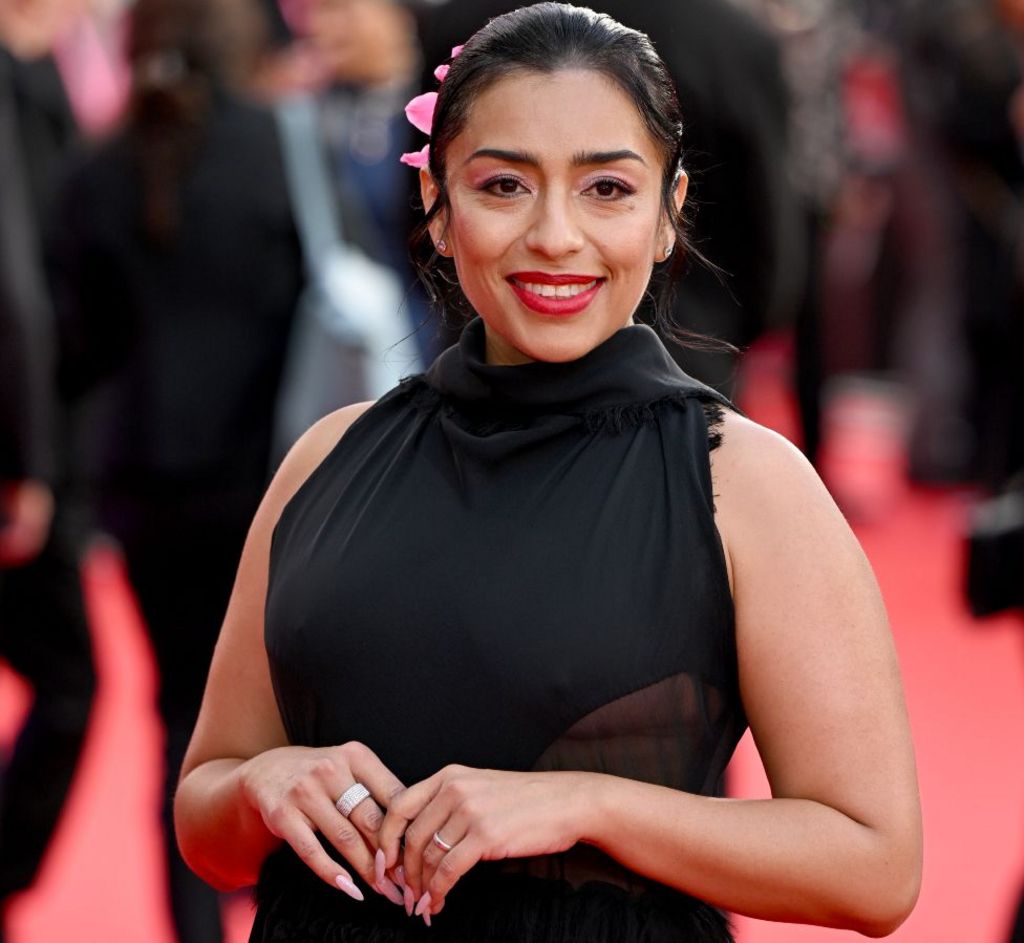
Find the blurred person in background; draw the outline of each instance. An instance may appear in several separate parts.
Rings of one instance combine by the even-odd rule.
[[[75,4],[62,0],[11,0],[0,5],[0,656],[32,686],[32,700],[3,775],[0,810],[0,929],[14,895],[33,884],[60,816],[82,750],[95,688],[95,676],[79,572],[82,527],[76,512],[66,455],[55,446],[63,440],[66,412],[57,398],[53,351],[53,313],[45,276],[42,232],[53,206],[63,168],[76,138],[76,129],[50,49],[75,11]]]
[[[332,174],[345,238],[396,273],[406,294],[407,331],[414,332],[423,362],[429,362],[443,346],[434,319],[417,284],[408,256],[409,195],[407,174],[398,158],[412,147],[412,130],[404,116],[404,105],[415,92],[421,61],[415,18],[407,5],[396,0],[307,0],[303,12],[294,18],[301,34],[305,35],[319,57],[327,81],[317,96],[323,142]]]
[[[824,304],[823,289],[826,235],[830,227],[847,162],[841,93],[843,72],[862,34],[855,17],[844,0],[731,0],[766,22],[779,38],[785,75],[790,96],[788,174],[799,205],[804,227],[804,283],[800,291],[794,323],[795,357],[794,381],[800,412],[803,451],[814,464],[818,461],[821,436],[822,389],[824,381]]]
[[[183,943],[210,943],[222,939],[218,894],[187,871],[176,850],[170,815],[173,788],[202,695],[203,684],[246,529],[266,483],[275,397],[293,313],[302,284],[301,258],[285,181],[275,118],[243,93],[263,43],[259,9],[244,0],[141,0],[133,7],[128,54],[134,79],[124,128],[76,166],[66,182],[52,251],[64,385],[70,396],[89,398],[92,418],[89,466],[96,481],[101,525],[120,541],[159,669],[158,707],[166,732],[163,804],[170,905],[178,938]]]
[[[935,142],[950,201],[950,225],[962,247],[953,261],[957,275],[955,296],[968,353],[968,412],[974,440],[966,473],[990,488],[997,488],[1024,463],[1024,371],[1020,370],[1024,341],[1024,265],[1020,248],[1024,225],[1024,160],[1022,154],[1024,123],[1020,114],[1022,5],[1010,0],[946,0],[935,4],[922,4],[916,9],[909,41],[917,93],[913,98],[918,115]]]
[[[669,69],[680,94],[687,144],[685,162],[691,185],[694,245],[713,265],[692,263],[679,287],[673,317],[676,326],[744,348],[767,328],[790,324],[795,317],[804,290],[806,249],[799,203],[788,172],[789,98],[778,39],[749,13],[723,0],[689,0],[685,3],[602,0],[589,5],[650,36]],[[453,0],[424,8],[421,16],[424,54],[423,87],[430,88],[432,68],[490,18],[520,5],[506,0]],[[736,356],[722,349],[681,349],[672,344],[669,348],[686,372],[728,394],[735,388]]]
[[[936,4],[919,4],[915,11],[910,47],[919,93],[915,99],[934,141],[949,195],[951,226],[962,247],[957,258],[956,302],[969,358],[969,412],[974,438],[969,474],[989,492],[1000,492],[1024,471],[1024,72],[1024,4],[1019,0],[949,0]],[[976,612],[979,600],[971,596],[981,588],[1005,599],[1018,599],[1023,574],[1014,570],[1014,537],[1021,535],[1020,515],[1011,511],[1011,520],[995,520],[996,530],[1005,528],[996,558],[969,557],[968,598]],[[1024,893],[1008,937],[1009,943],[1024,941]],[[978,559],[993,566],[975,573]]]

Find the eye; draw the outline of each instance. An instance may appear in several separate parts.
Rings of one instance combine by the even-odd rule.
[[[511,176],[499,176],[488,181],[483,185],[482,189],[498,196],[508,198],[516,195],[521,192],[526,192],[526,188],[519,179]]]
[[[590,191],[601,200],[614,200],[631,195],[636,191],[622,181],[612,178],[603,178],[593,183],[587,190]]]

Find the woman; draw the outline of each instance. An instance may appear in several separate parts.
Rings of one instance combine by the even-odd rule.
[[[208,943],[222,939],[218,896],[185,866],[173,840],[172,795],[198,711],[214,646],[246,531],[266,486],[275,396],[291,322],[302,283],[302,263],[288,196],[274,116],[241,94],[260,43],[258,13],[247,0],[141,0],[133,6],[129,50],[134,82],[125,128],[78,166],[65,187],[57,259],[57,305],[62,337],[64,381],[75,395],[104,391],[106,409],[92,426],[102,525],[120,541],[159,669],[159,711],[164,724],[167,785],[162,809],[167,841],[170,904],[179,941]]]
[[[682,255],[680,118],[665,70],[646,38],[588,10],[547,2],[500,17],[472,37],[442,80],[422,182],[430,285],[478,315],[434,366],[374,404],[346,408],[315,425],[290,454],[270,488],[250,531],[176,799],[178,837],[185,857],[205,879],[227,888],[260,880],[253,940],[723,941],[731,938],[721,909],[886,935],[904,920],[917,896],[921,830],[913,758],[893,648],[878,592],[859,548],[813,472],[787,443],[724,407],[714,394],[679,372],[650,329],[630,323],[657,266]],[[775,793],[769,802],[716,799],[724,766],[749,719]]]

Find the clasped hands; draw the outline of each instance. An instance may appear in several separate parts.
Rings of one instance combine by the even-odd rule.
[[[480,861],[551,854],[566,850],[584,837],[583,815],[588,805],[582,788],[586,773],[524,773],[449,766],[415,785],[406,788],[367,746],[354,742],[330,748],[283,747],[267,751],[246,762],[240,770],[243,794],[271,833],[289,844],[301,860],[324,881],[360,901],[364,897],[350,874],[329,855],[317,837],[320,832],[367,884],[412,915],[422,916],[426,923],[443,908],[446,896],[461,877]],[[334,803],[354,783],[362,783],[371,795],[357,804],[346,820]]]

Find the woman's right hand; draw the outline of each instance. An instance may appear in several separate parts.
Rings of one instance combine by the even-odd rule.
[[[368,747],[355,741],[339,746],[323,748],[289,746],[270,749],[246,761],[238,770],[245,801],[258,811],[268,831],[289,844],[301,860],[325,882],[360,901],[363,896],[350,875],[326,852],[316,833],[322,834],[367,884],[396,904],[403,905],[403,893],[383,871],[383,854],[378,855],[378,833],[391,798],[405,787]],[[347,820],[336,807],[339,797],[355,783],[362,783],[371,795],[358,804]]]

